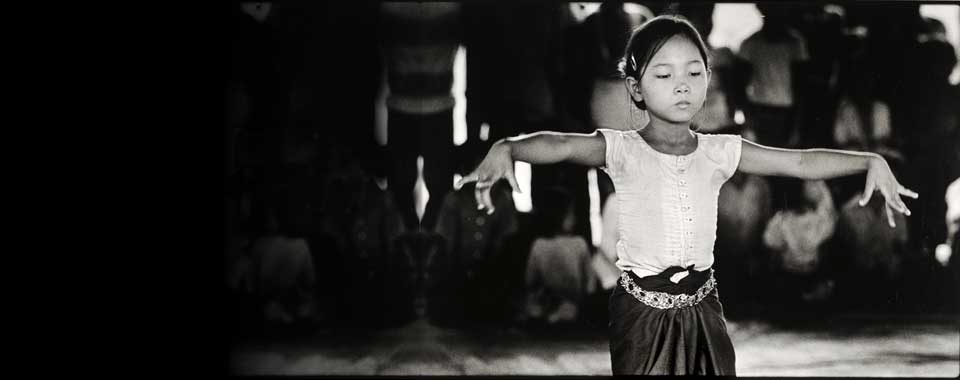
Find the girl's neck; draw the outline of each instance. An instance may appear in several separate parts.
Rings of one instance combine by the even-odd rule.
[[[694,135],[690,129],[689,123],[679,124],[668,124],[659,123],[655,120],[651,119],[647,126],[639,131],[641,135],[646,141],[650,141],[672,145],[683,145],[688,144],[695,139]]]

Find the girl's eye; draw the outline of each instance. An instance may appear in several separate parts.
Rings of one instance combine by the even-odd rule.
[[[701,72],[693,72],[689,74],[692,76],[699,76],[703,73]]]
[[[656,78],[665,79],[669,77],[671,75],[667,74],[663,74],[665,75],[655,75]]]

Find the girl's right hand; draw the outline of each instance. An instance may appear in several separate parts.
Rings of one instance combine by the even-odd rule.
[[[497,142],[492,146],[483,160],[474,171],[459,180],[456,185],[457,189],[461,187],[465,184],[471,182],[476,182],[475,191],[475,196],[478,207],[478,210],[487,210],[487,214],[492,214],[495,210],[490,194],[490,189],[495,183],[501,179],[506,178],[514,192],[520,192],[514,173],[513,161],[510,154],[509,146],[502,142]]]

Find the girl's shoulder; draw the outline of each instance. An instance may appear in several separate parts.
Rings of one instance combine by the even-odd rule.
[[[704,149],[713,150],[722,150],[736,148],[742,141],[741,136],[736,134],[711,134],[696,132],[700,143]]]
[[[604,128],[598,128],[597,131],[608,143],[612,142],[618,145],[628,145],[645,144],[644,140],[636,130],[624,130]]]

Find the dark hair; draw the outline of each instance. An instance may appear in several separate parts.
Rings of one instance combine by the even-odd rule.
[[[681,35],[687,38],[696,45],[703,59],[706,69],[711,70],[706,46],[699,33],[691,23],[680,15],[661,15],[651,19],[633,31],[624,51],[624,55],[618,64],[618,70],[623,78],[634,77],[638,82],[643,75],[652,57],[660,50],[667,40],[676,35]],[[633,102],[640,110],[647,110],[643,100]]]
[[[564,221],[569,212],[573,211],[574,202],[570,193],[562,188],[556,187],[551,187],[543,191],[543,195],[540,199],[542,203],[538,205],[536,211],[538,222],[540,228],[539,235],[546,237],[552,237],[562,233]]]

